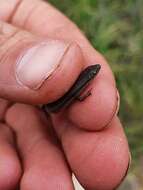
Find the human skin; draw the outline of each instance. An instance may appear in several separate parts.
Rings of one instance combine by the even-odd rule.
[[[127,141],[117,114],[119,107],[119,95],[117,91],[115,81],[112,72],[103,56],[94,49],[76,26],[61,13],[57,10],[47,3],[40,0],[1,0],[0,5],[0,105],[0,189],[5,190],[11,190],[17,188],[21,190],[59,190],[74,190],[71,176],[72,171],[86,190],[111,190],[116,188],[124,178],[127,171],[130,160],[130,155]],[[64,110],[56,114],[51,114],[47,115],[35,105],[48,103],[58,99],[68,91],[83,69],[92,64],[101,64],[101,70],[96,78],[91,85],[92,91],[92,95],[81,102],[77,101]],[[53,72],[48,72],[50,68]]]

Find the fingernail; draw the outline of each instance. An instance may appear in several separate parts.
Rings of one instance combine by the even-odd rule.
[[[60,64],[61,61],[69,46],[69,44],[56,40],[49,40],[45,42],[43,42],[33,47],[28,50],[22,55],[20,57],[17,62],[16,67],[16,78],[19,83],[31,89],[37,90],[37,89],[41,87],[43,83],[57,68]]]
[[[120,97],[118,89],[117,91],[117,104],[116,111],[115,115],[118,114],[120,105]]]
[[[116,90],[116,106],[115,111],[114,111],[112,116],[108,123],[107,123],[105,127],[104,125],[104,128],[110,126],[109,124],[111,123],[114,117],[118,114],[120,106],[120,97],[119,92],[120,91]]]
[[[129,168],[130,170],[131,160],[131,153],[129,153],[129,159],[128,163],[127,168],[123,177],[120,182],[115,189],[115,190],[120,186],[127,176],[128,174]]]
[[[131,155],[129,155],[129,160],[125,174],[122,179],[121,182],[122,183],[126,177],[130,168],[131,162]]]

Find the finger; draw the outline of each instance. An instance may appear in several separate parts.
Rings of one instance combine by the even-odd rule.
[[[29,1],[23,0],[17,7],[13,13],[11,17],[11,23],[20,27],[28,30],[37,35],[45,37],[56,38],[63,40],[74,41],[80,46],[84,55],[85,61],[85,68],[89,65],[97,63],[101,64],[101,70],[99,74],[92,84],[91,86],[92,90],[91,89],[92,96],[88,97],[85,101],[81,102],[77,102],[67,111],[66,111],[68,119],[76,125],[83,128],[93,130],[99,130],[108,125],[108,124],[112,119],[115,114],[116,116],[118,101],[118,97],[116,89],[113,75],[105,59],[95,50],[93,48],[86,39],[76,26],[58,11],[54,8],[48,4],[44,2],[39,0]],[[7,8],[7,15],[11,15]],[[44,24],[44,30],[42,29]],[[102,120],[98,119],[102,117]]]
[[[120,184],[127,173],[128,168],[130,160],[129,159],[129,151],[128,144],[121,125],[119,119],[115,118],[110,125],[110,126],[103,131],[99,132],[89,132],[79,129],[67,121],[67,124],[64,119],[62,122],[57,119],[57,121],[54,125],[56,130],[62,143],[65,154],[67,158],[69,164],[73,172],[76,176],[81,184],[87,189],[108,190],[114,189]]]
[[[72,85],[79,74],[80,73],[84,63],[83,57],[80,49],[77,44],[65,42],[59,40],[55,40],[49,39],[43,40],[25,31],[22,31],[10,25],[0,21],[0,97],[6,98],[15,101],[20,101],[28,103],[45,103],[56,100],[65,93],[70,87]]]
[[[21,186],[21,190],[25,190],[30,189],[30,190],[53,189],[66,189],[73,190],[73,187],[71,175],[62,152],[61,151],[57,142],[53,137],[53,133],[47,130],[47,128],[50,123],[47,124],[47,120],[43,114],[38,110],[33,107],[25,105],[20,104],[16,104],[9,109],[6,116],[6,120],[16,133],[17,137],[18,145],[23,162],[24,172],[22,179]],[[19,118],[17,121],[17,117]]]
[[[21,176],[21,168],[17,153],[16,153],[15,149],[16,149],[14,144],[13,135],[12,131],[4,124],[1,123],[0,126],[0,189],[3,190],[9,190],[14,189],[17,185]]]

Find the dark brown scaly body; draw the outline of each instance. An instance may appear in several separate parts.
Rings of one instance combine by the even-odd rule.
[[[43,106],[44,111],[48,112],[52,112],[54,113],[58,112],[63,108],[67,107],[70,104],[76,99],[80,100],[78,101],[83,101],[84,99],[90,95],[91,95],[91,92],[88,91],[86,95],[80,96],[81,94],[88,85],[91,80],[93,80],[98,73],[101,67],[99,64],[95,64],[97,65],[93,65],[89,66],[83,70],[74,84],[66,94],[62,97],[56,101]]]

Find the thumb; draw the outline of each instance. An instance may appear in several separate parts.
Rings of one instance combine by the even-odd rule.
[[[54,39],[41,39],[33,35],[26,31],[22,31],[6,23],[0,22],[0,98],[4,98],[13,101],[20,101],[20,102],[37,104],[38,103],[48,103],[54,101],[60,97],[68,91],[78,76],[81,71],[84,64],[82,53],[78,45],[74,43],[70,43]]]

